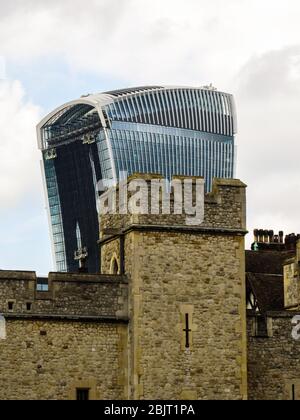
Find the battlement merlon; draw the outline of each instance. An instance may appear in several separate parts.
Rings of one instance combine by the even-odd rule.
[[[112,213],[109,211],[100,213],[100,240],[127,230],[131,227],[140,225],[149,226],[162,226],[187,227],[187,218],[188,214],[185,211],[185,187],[192,191],[192,202],[195,206],[197,198],[200,201],[199,194],[200,188],[196,189],[197,181],[199,185],[204,182],[203,178],[197,177],[174,176],[171,180],[181,182],[182,214],[174,214],[174,191],[173,187],[170,194],[170,214],[163,214],[162,209],[162,187],[158,196],[153,195],[152,185],[163,180],[163,176],[156,174],[133,174],[126,181],[107,191],[100,197],[103,204],[108,204],[109,197],[115,197],[115,206]],[[193,228],[212,229],[222,229],[234,231],[238,231],[242,234],[246,234],[246,185],[238,179],[232,179],[214,178],[212,192],[204,194],[203,190],[202,195],[202,204],[204,195],[204,221],[189,227]],[[147,212],[138,209],[135,213],[128,211],[128,204],[133,196],[139,193],[146,185],[148,188],[146,197],[143,204],[143,210]],[[124,190],[127,189],[127,208],[124,207]],[[180,195],[177,188],[177,200]],[[118,204],[123,200],[123,206]],[[153,207],[155,214],[153,214]]]

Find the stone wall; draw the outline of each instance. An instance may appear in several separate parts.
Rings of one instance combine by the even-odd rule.
[[[254,400],[293,400],[293,386],[294,388],[294,398],[300,400],[300,341],[295,341],[292,337],[292,318],[297,314],[293,312],[284,312],[280,313],[270,313],[269,316],[268,328],[269,338],[259,338],[253,336],[253,327],[254,317],[248,316],[248,385],[249,399]]]
[[[0,313],[5,317],[0,319],[0,399],[59,399],[76,399],[76,389],[88,388],[90,393],[90,399],[126,399],[128,395],[127,376],[128,286],[126,277],[77,274],[49,273],[49,290],[44,292],[37,291],[37,279],[35,273],[23,272],[0,271]]]
[[[300,268],[299,264],[300,258],[300,241],[297,241],[295,256],[285,261],[284,268],[284,293],[285,309],[294,309],[299,307],[300,303]]]
[[[23,400],[61,400],[76,399],[76,388],[90,388],[90,399],[124,399],[127,395],[125,360],[126,352],[127,325],[90,322],[79,322],[23,320],[8,318],[6,322],[6,340],[0,340],[0,400]]]

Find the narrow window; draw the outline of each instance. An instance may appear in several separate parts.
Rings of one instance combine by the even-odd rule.
[[[12,311],[14,306],[14,302],[8,302],[8,310],[11,311]]]
[[[185,314],[185,329],[183,330],[185,333],[186,338],[186,342],[185,346],[186,348],[190,348],[190,334],[192,330],[190,329],[189,324],[189,314]]]
[[[268,327],[267,320],[265,316],[258,316],[255,318],[256,328],[256,332],[255,336],[258,338],[268,338],[269,336],[268,331]]]
[[[77,388],[76,393],[76,400],[79,401],[88,401],[89,399],[90,390],[86,388],[85,389],[81,388]]]
[[[28,302],[26,305],[26,307],[27,311],[31,311],[32,307],[32,303]]]
[[[116,259],[117,258],[113,258],[112,262],[111,263],[111,269],[110,271],[112,275],[117,275],[119,272],[119,268],[118,263]]]

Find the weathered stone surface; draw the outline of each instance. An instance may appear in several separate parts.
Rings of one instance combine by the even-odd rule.
[[[253,337],[253,322],[255,322],[255,317],[248,316],[248,368],[249,390],[249,399],[254,400],[292,400],[292,389],[294,384],[295,395],[295,399],[300,399],[300,367],[299,363],[300,357],[300,341],[293,340],[292,333],[293,326],[291,321],[297,312],[285,312],[279,313],[269,313],[269,337],[265,338]]]
[[[179,399],[186,395],[201,399],[241,399],[247,397],[246,360],[245,266],[244,259],[245,207],[245,185],[237,181],[217,181],[214,193],[206,197],[204,225],[187,228],[184,215],[157,216],[149,215],[135,215],[131,216],[107,215],[101,219],[102,232],[101,255],[103,273],[110,273],[112,255],[119,255],[120,235],[105,235],[106,229],[116,226],[124,233],[125,271],[129,281],[129,313],[130,319],[129,334],[131,369],[130,374],[130,398],[143,399]],[[186,348],[186,314],[189,318],[189,333],[190,347]]]
[[[125,395],[125,372],[123,360],[123,337],[127,327],[114,324],[70,322],[64,322],[8,319],[6,323],[7,333],[7,340],[0,340],[1,365],[0,372],[0,399],[59,400],[75,398],[77,388],[90,388],[91,397],[97,399],[123,399]]]

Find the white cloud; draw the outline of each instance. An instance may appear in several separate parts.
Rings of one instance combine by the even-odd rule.
[[[35,125],[39,119],[40,111],[38,107],[26,101],[24,92],[20,81],[0,81],[0,197],[1,209],[10,207],[18,203],[30,191],[39,186],[40,180],[39,161],[40,157],[37,149]]]
[[[239,144],[238,175],[248,183],[248,225],[250,229],[257,228],[265,228],[277,230],[283,230],[287,233],[294,232],[300,232],[299,210],[300,206],[300,172],[299,165],[300,143],[300,127],[299,123],[300,101],[300,64],[299,59],[300,47],[294,47],[285,48],[254,57],[244,66],[239,75],[236,96],[239,113]]]
[[[87,70],[133,83],[165,82],[174,83],[201,84],[212,80],[224,89],[235,72],[254,54],[260,54],[272,49],[300,42],[298,23],[300,4],[298,0],[289,0],[288,4],[279,0],[186,0],[93,0],[85,3],[80,0],[25,0],[16,0],[12,8],[8,2],[0,0],[1,9],[0,28],[0,52],[13,60],[31,60],[35,57],[54,56],[67,61],[73,69]]]

